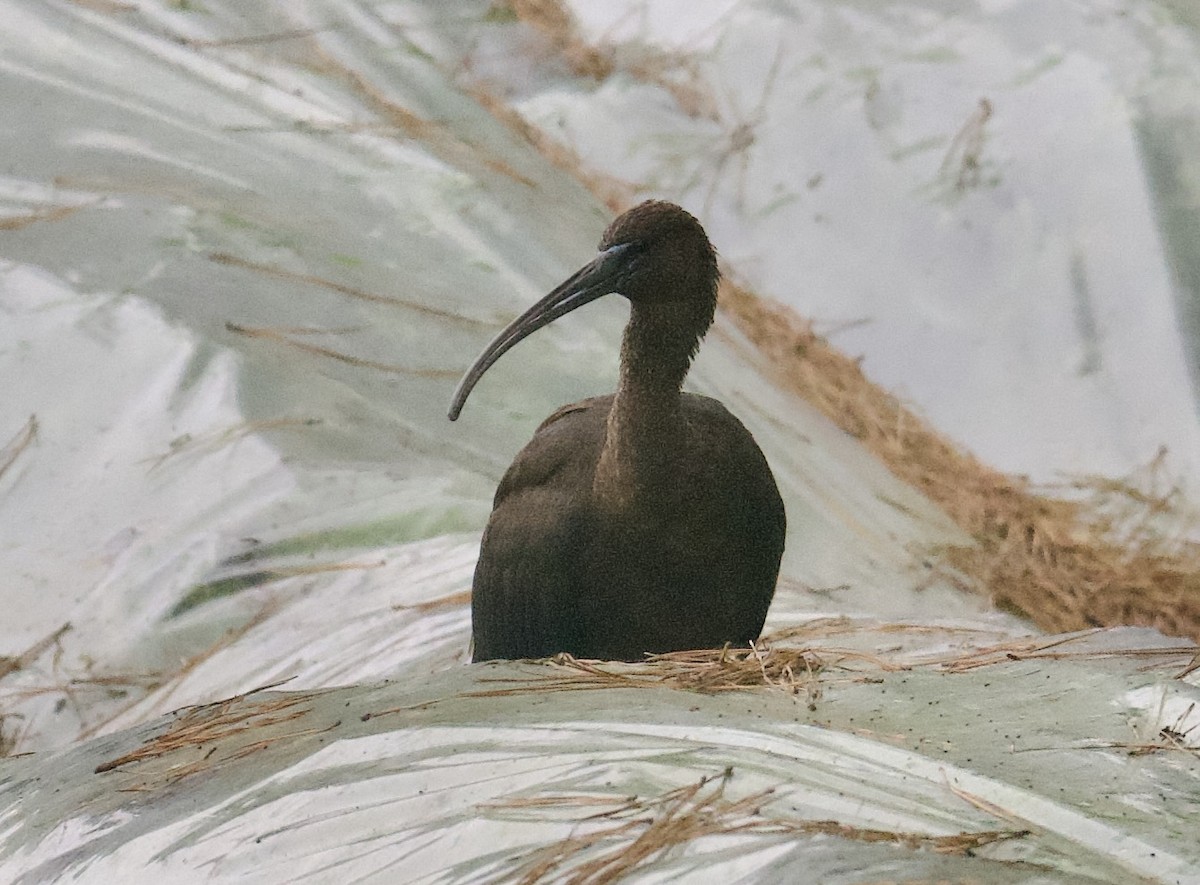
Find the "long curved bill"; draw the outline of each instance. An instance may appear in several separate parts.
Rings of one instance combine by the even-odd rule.
[[[527,336],[581,306],[615,291],[614,286],[625,267],[623,256],[630,244],[619,244],[606,250],[533,305],[498,334],[473,363],[456,387],[447,416],[452,421],[456,420],[473,388],[486,371],[508,350]]]

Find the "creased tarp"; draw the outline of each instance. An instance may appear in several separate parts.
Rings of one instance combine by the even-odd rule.
[[[262,692],[172,716],[50,756],[9,761],[0,800],[6,881],[37,882],[81,876],[88,881],[210,880],[463,882],[516,877],[536,865],[545,846],[608,831],[549,871],[560,877],[588,860],[621,858],[644,828],[627,821],[666,815],[652,800],[710,778],[694,803],[672,808],[677,820],[700,814],[709,829],[646,869],[645,881],[860,881],[931,876],[1006,882],[1196,882],[1200,855],[1191,821],[1200,790],[1194,751],[1136,752],[1140,735],[1151,739],[1164,711],[1191,707],[1175,725],[1194,728],[1197,689],[1170,678],[1195,648],[1164,649],[1153,631],[1122,630],[979,656],[993,662],[954,673],[939,665],[880,669],[838,656],[828,640],[813,647],[828,663],[817,700],[778,689],[705,695],[657,686],[590,688],[578,673],[542,665],[489,665],[382,684],[312,692]],[[923,851],[818,828],[831,820],[843,827],[948,839],[971,833],[996,836],[964,857],[931,844]],[[878,643],[895,629],[845,623],[842,637]],[[965,631],[912,630],[950,640],[964,654],[973,644]],[[729,804],[756,794],[751,811],[730,811]],[[632,667],[608,665],[628,678]]]
[[[10,675],[7,733],[19,750],[51,746],[289,676],[313,686],[348,683],[409,667],[424,674],[465,658],[470,561],[498,476],[537,423],[558,404],[612,386],[623,306],[604,302],[538,336],[489,375],[456,425],[444,419],[450,391],[461,370],[505,320],[591,255],[608,216],[581,187],[458,85],[454,73],[366,4],[209,5],[201,15],[167,5],[107,10],[68,3],[8,3],[0,90],[14,122],[0,134],[9,165],[0,193],[5,214],[2,370],[21,379],[19,396],[4,397],[0,439],[12,439],[35,418],[38,436],[3,477],[1,518],[17,595],[31,597],[12,614],[0,649],[23,663]],[[893,615],[982,613],[986,606],[921,565],[922,548],[967,540],[944,517],[799,400],[764,380],[758,358],[728,323],[711,333],[691,385],[734,404],[765,447],[788,501],[791,535],[772,625],[784,625],[829,605]],[[459,40],[470,18],[434,18]],[[471,27],[492,34],[484,4]]]

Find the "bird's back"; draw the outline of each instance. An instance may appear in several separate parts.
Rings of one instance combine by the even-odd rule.
[[[716,400],[687,393],[681,400],[687,431],[672,463],[673,480],[670,497],[619,520],[599,511],[591,492],[613,396],[597,397],[560,409],[544,422],[501,480],[483,541],[473,587],[474,659],[542,657],[563,651],[582,657],[637,660],[647,653],[745,643],[757,637],[773,594],[785,533],[784,508],[766,460],[746,428]]]

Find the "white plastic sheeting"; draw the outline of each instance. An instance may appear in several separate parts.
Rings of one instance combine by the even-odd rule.
[[[17,750],[58,745],[137,718],[310,671],[314,686],[373,677],[415,659],[419,671],[463,658],[468,634],[464,598],[431,622],[417,606],[467,590],[475,539],[500,473],[539,420],[559,403],[612,385],[622,307],[607,303],[540,336],[491,373],[456,426],[444,418],[456,376],[508,316],[590,256],[607,217],[584,191],[458,89],[441,68],[355,4],[313,7],[300,18],[262,6],[261,21],[148,7],[141,14],[100,12],[70,4],[13,4],[4,81],[7,106],[24,109],[6,136],[14,166],[5,194],[14,229],[5,234],[5,374],[21,378],[21,397],[5,399],[5,433],[17,434],[35,416],[38,440],[20,452],[6,476],[5,538],[31,600],[0,639],[5,654],[19,656],[68,622],[57,647],[10,676]],[[789,501],[788,587],[771,618],[777,624],[826,605],[825,589],[834,587],[842,606],[893,615],[979,613],[985,604],[932,582],[914,550],[963,538],[941,515],[793,397],[764,384],[739,334],[724,325],[713,333],[692,383],[734,402],[767,449]],[[260,58],[235,40],[322,25],[304,64],[285,66],[269,40]],[[335,637],[314,660],[313,629]]]
[[[568,89],[540,89],[517,99],[524,113],[579,151],[590,165],[701,207],[726,258],[755,290],[796,307],[847,352],[862,355],[868,375],[917,404],[934,425],[1001,469],[1054,481],[1064,473],[1123,474],[1168,447],[1174,470],[1194,483],[1200,472],[1200,437],[1195,416],[1196,338],[1200,284],[1194,236],[1200,192],[1200,90],[1196,19],[1188,4],[1100,2],[913,2],[879,5],[818,1],[602,4],[572,3],[588,39],[610,41],[626,52],[680,53],[685,58],[663,76],[706,97],[689,113],[664,88],[614,76],[582,102]]]
[[[1090,14],[1119,53],[1072,34],[1090,80],[1029,61],[1043,51],[1011,4],[945,18],[916,3],[879,15],[845,4],[696,4],[696,29],[665,30],[653,12],[582,23],[632,55],[671,47],[719,109],[715,119],[685,114],[662,87],[619,74],[598,85],[573,79],[532,32],[489,3],[39,3],[0,0],[0,148],[0,378],[0,561],[6,566],[2,735],[20,757],[0,762],[0,870],[5,880],[469,881],[520,873],[531,850],[592,828],[573,800],[659,795],[731,769],[730,801],[771,788],[761,814],[786,828],[701,837],[646,866],[646,878],[770,881],[977,877],[993,881],[1197,881],[1194,676],[1179,680],[1188,652],[1009,662],[966,673],[872,670],[825,678],[816,708],[778,691],[709,696],[660,688],[488,695],[502,678],[546,675],[534,666],[461,667],[470,628],[465,593],[494,481],[535,424],[557,404],[611,387],[622,306],[600,303],[540,333],[492,370],[456,426],[443,418],[455,377],[506,319],[590,256],[608,215],[569,172],[553,167],[471,93],[485,83],[595,165],[699,211],[732,268],[770,294],[847,328],[845,342],[937,419],[997,462],[1034,471],[1127,467],[1164,442],[1187,470],[1195,427],[1170,279],[1188,256],[1166,261],[1189,201],[1152,183],[1191,175],[1163,126],[1186,146],[1196,57],[1192,34],[1146,3],[1121,16],[1044,3],[1056,24]],[[762,442],[788,502],[790,544],[770,628],[846,611],[913,622],[903,634],[868,619],[854,641],[875,657],[899,644],[908,662],[1022,636],[1025,629],[930,576],[921,559],[929,546],[965,540],[944,516],[791,394],[774,387],[733,325],[718,321],[689,383],[728,402]],[[1094,112],[1073,150],[1096,144],[1085,178],[1029,171],[1049,149],[1019,139],[1010,109],[1056,121],[1061,107]],[[978,184],[939,192],[933,185],[961,122],[935,90],[993,103]],[[1116,237],[1138,275],[1138,301],[1108,294],[1112,240],[1062,234],[1082,215],[1104,233],[1091,173],[1112,181],[1112,207],[1135,205]],[[938,836],[997,830],[1010,836],[962,857],[804,830],[797,821]],[[1141,115],[1105,115],[1096,84],[1145,96]],[[1124,630],[1086,640],[1111,651],[1164,645],[1162,636]],[[99,773],[94,770],[183,727],[187,741]],[[975,363],[1003,371],[1025,395],[1005,401]],[[917,24],[952,48],[899,49]],[[278,690],[194,712],[170,713],[283,681]],[[1182,748],[1129,755],[1167,730]],[[1080,291],[1109,300],[1082,326]],[[1073,372],[1083,347],[1096,371]]]
[[[1130,751],[1154,737],[1164,712],[1182,702],[1193,705],[1174,727],[1195,728],[1197,691],[1170,677],[1195,649],[1171,652],[1152,631],[1115,631],[1055,645],[1047,654],[983,653],[990,664],[955,673],[917,665],[891,672],[829,655],[819,699],[771,689],[712,696],[653,686],[552,692],[546,682],[563,674],[539,665],[492,665],[454,669],[429,677],[315,692],[261,693],[193,710],[50,756],[11,760],[6,766],[3,873],[12,882],[197,880],[461,882],[515,879],[545,858],[537,853],[561,840],[600,834],[591,846],[549,870],[559,880],[586,861],[627,852],[641,827],[612,832],[633,817],[653,819],[652,800],[711,777],[704,799],[725,779],[722,801],[761,794],[751,811],[724,818],[722,802],[695,802],[712,829],[753,821],[753,827],[695,838],[645,870],[648,881],[854,882],[913,878],[1015,882],[1196,882],[1194,811],[1199,796],[1194,755],[1181,751],[1132,756]],[[993,833],[997,839],[966,856],[803,831],[802,824],[826,823],[931,838]],[[847,623],[841,632],[875,644],[898,635],[896,628]],[[962,630],[942,632],[963,652],[978,638]],[[622,817],[634,796],[645,804]]]

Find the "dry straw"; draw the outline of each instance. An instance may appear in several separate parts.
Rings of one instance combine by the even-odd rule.
[[[595,885],[623,880],[628,874],[655,861],[674,849],[703,837],[740,834],[785,837],[832,835],[845,839],[926,849],[942,854],[966,855],[995,842],[1024,837],[1029,831],[1021,829],[995,830],[938,835],[860,828],[829,820],[809,820],[763,813],[774,792],[768,789],[733,800],[725,795],[734,771],[729,767],[722,774],[651,797],[618,797],[594,794],[535,796],[485,805],[487,810],[538,819],[549,812],[596,808],[595,812],[579,820],[578,832],[533,853],[492,881],[529,885],[549,881],[581,885]]]
[[[919,670],[960,673],[1027,660],[1086,660],[1123,659],[1137,662],[1140,669],[1165,671],[1178,680],[1197,668],[1200,650],[1194,643],[1130,648],[1110,648],[1089,642],[1098,630],[1055,636],[1035,636],[988,643],[975,641],[982,637],[960,636],[957,648],[938,651],[904,651],[904,642],[896,642],[890,650],[874,653],[817,641],[838,632],[850,643],[856,634],[870,640],[882,633],[916,636],[930,630],[920,625],[849,623],[832,633],[828,629],[838,618],[800,624],[764,637],[751,646],[674,652],[649,656],[638,663],[583,660],[564,653],[537,663],[543,666],[529,676],[480,679],[497,687],[465,692],[462,697],[493,698],[537,692],[571,692],[595,690],[665,688],[709,694],[767,688],[804,698],[811,710],[822,696],[823,688],[837,682],[877,682],[890,673]]]
[[[164,731],[156,735],[134,750],[100,764],[94,769],[97,774],[118,770],[131,770],[142,781],[120,788],[127,791],[147,791],[252,755],[275,744],[323,734],[335,728],[340,722],[320,727],[310,727],[281,733],[276,726],[304,719],[313,712],[307,705],[314,697],[313,693],[298,693],[252,698],[255,694],[280,686],[283,682],[270,685],[214,703],[177,710],[175,721]],[[153,760],[164,760],[153,771],[141,772],[139,766]]]

